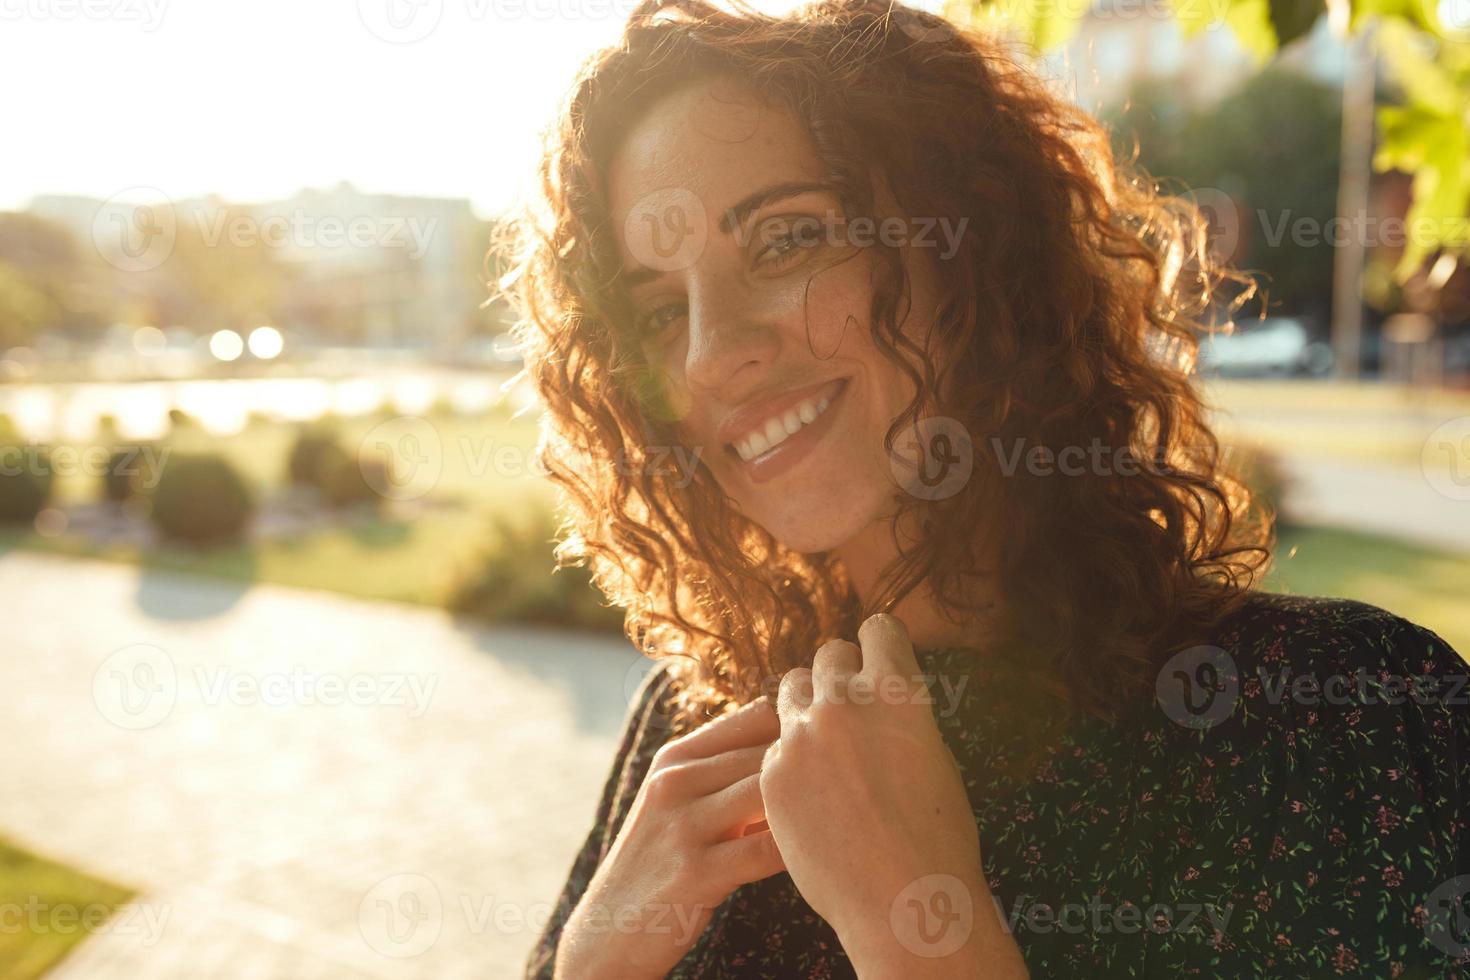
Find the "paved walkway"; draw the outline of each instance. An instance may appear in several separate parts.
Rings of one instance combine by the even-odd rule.
[[[31,849],[139,889],[137,904],[77,948],[53,978],[495,977],[515,975],[591,821],[628,697],[644,666],[624,643],[548,632],[466,627],[435,611],[261,585],[247,587],[142,571],[126,566],[13,552],[0,556],[8,635],[0,654],[0,682],[8,708],[0,714],[0,831]]]
[[[1293,516],[1302,522],[1376,533],[1451,551],[1470,552],[1470,500],[1451,497],[1433,487],[1419,467],[1346,461],[1302,454],[1282,457],[1282,463],[1291,486],[1287,496]]]

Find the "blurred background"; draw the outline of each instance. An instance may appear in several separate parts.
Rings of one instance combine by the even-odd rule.
[[[9,639],[0,658],[0,745],[0,976],[480,977],[517,974],[590,824],[629,698],[646,669],[578,569],[551,574],[552,495],[532,463],[536,419],[500,305],[485,305],[488,238],[533,171],[538,135],[584,55],[617,37],[631,0],[359,0],[355,3],[16,0],[0,6],[0,71],[9,147],[0,171],[0,588]],[[1113,127],[1117,150],[1206,209],[1215,251],[1260,276],[1266,297],[1202,350],[1199,373],[1230,451],[1281,515],[1273,589],[1361,598],[1425,624],[1470,653],[1470,71],[1468,0],[1002,0],[945,7],[946,16],[1010,33],[1041,70]]]

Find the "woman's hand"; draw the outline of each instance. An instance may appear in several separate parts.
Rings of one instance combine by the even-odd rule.
[[[754,830],[765,818],[758,770],[766,750],[779,733],[779,721],[769,700],[761,698],[660,747],[612,847],[564,927],[558,947],[555,976],[582,979],[609,977],[623,978],[662,977],[686,954],[708,925],[714,908],[740,885],[765,878],[784,868],[769,829]]]
[[[972,976],[1027,976],[1018,948],[1003,928],[983,876],[976,823],[956,763],[940,735],[905,626],[891,615],[869,617],[859,630],[860,647],[844,641],[827,642],[816,654],[812,670],[794,669],[783,678],[777,698],[781,738],[767,753],[760,779],[769,825],[797,888],[809,905],[833,927],[861,977]]]

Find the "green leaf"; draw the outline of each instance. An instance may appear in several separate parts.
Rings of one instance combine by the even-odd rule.
[[[1452,72],[1435,61],[1432,37],[1415,30],[1403,20],[1395,18],[1383,22],[1378,27],[1376,41],[1390,75],[1403,90],[1408,103],[1416,107],[1444,114],[1458,114],[1464,111],[1466,100],[1464,80],[1457,80]]]
[[[1263,65],[1277,50],[1278,42],[1276,31],[1272,24],[1271,13],[1268,0],[1231,0],[1224,19],[1243,46],[1252,54],[1257,66]]]
[[[1406,217],[1409,233],[1406,247],[1394,272],[1402,280],[1414,274],[1427,256],[1441,247],[1448,247],[1463,252],[1468,244],[1464,241],[1466,212],[1470,199],[1470,138],[1464,120],[1446,119],[1438,130],[1444,137],[1438,144],[1423,149],[1423,162],[1413,177],[1413,202]]]
[[[1403,107],[1381,107],[1377,113],[1380,143],[1373,160],[1374,168],[1380,171],[1395,169],[1412,174],[1422,165],[1428,151],[1448,136],[1447,128],[1453,126],[1453,121],[1440,114],[1431,112],[1415,106]]]
[[[986,0],[974,8],[970,20],[973,25],[1013,32],[1034,47],[1036,51],[1043,52],[1064,44],[1075,36],[1089,5],[1083,0]]]
[[[1425,5],[1435,0],[1350,0],[1349,32],[1355,34],[1361,30],[1367,21],[1375,16],[1385,21],[1400,19],[1425,27],[1430,26],[1426,20]]]

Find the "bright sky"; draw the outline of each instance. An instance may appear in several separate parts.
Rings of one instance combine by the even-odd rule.
[[[0,209],[21,208],[37,193],[82,194],[105,198],[139,184],[178,198],[212,192],[243,202],[288,197],[306,186],[327,187],[346,179],[365,192],[467,197],[484,216],[503,206],[528,182],[543,126],[586,54],[615,39],[635,0],[0,0],[0,92],[5,92],[4,149],[0,153]]]

